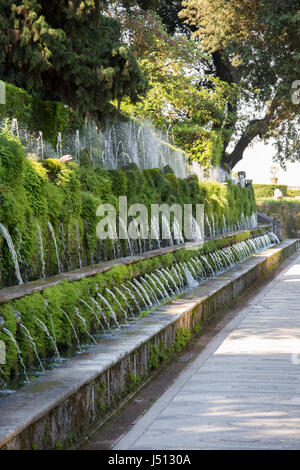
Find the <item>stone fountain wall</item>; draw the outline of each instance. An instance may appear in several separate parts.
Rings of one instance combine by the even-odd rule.
[[[150,311],[174,297],[187,288],[197,285],[204,280],[238,263],[256,251],[276,241],[272,234],[266,234],[268,226],[220,237],[205,243],[201,249],[195,244],[189,245],[189,249],[173,246],[134,257],[130,257],[67,273],[45,280],[0,290],[0,339],[6,343],[6,363],[0,368],[0,378],[3,388],[10,379],[23,373],[25,381],[29,381],[30,371],[34,380],[35,368],[43,369],[42,362],[53,356],[53,361],[61,362],[60,354],[70,354],[65,350],[71,347],[81,350],[80,341],[86,339],[96,343],[95,335],[104,335],[113,328],[120,328],[120,323],[127,325],[129,321]]]
[[[136,254],[172,244],[174,240],[166,240],[162,242],[158,233],[156,239],[122,240],[100,240],[97,236],[97,225],[101,220],[96,214],[99,206],[104,203],[111,204],[119,212],[119,196],[126,196],[129,208],[132,204],[139,203],[150,209],[151,204],[166,204],[170,207],[175,203],[184,208],[185,204],[204,204],[206,213],[205,224],[206,236],[213,236],[227,231],[253,227],[256,223],[255,216],[256,208],[252,189],[236,188],[231,184],[205,183],[200,184],[196,176],[184,179],[176,178],[169,166],[164,172],[157,168],[142,171],[133,163],[122,168],[108,170],[92,168],[89,159],[80,165],[73,162],[44,157],[41,161],[34,155],[26,155],[26,150],[17,139],[6,130],[0,134],[0,147],[6,149],[5,153],[0,153],[1,184],[0,191],[0,288],[51,276],[63,272],[132,254]]]
[[[215,278],[190,291],[188,295],[179,298],[140,321],[133,330],[124,331],[94,348],[88,356],[74,359],[64,366],[48,373],[46,377],[26,386],[21,390],[0,401],[0,449],[56,449],[67,448],[74,445],[88,433],[95,429],[133,392],[172,355],[179,352],[187,343],[193,334],[199,333],[221,310],[260,278],[264,277],[283,261],[296,251],[296,240],[288,240],[245,261],[235,268],[227,272],[226,277]]]

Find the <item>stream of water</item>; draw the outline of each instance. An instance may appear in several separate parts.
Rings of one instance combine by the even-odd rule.
[[[279,242],[275,234],[270,231],[268,234],[234,244],[204,255],[194,255],[185,261],[176,261],[171,265],[157,268],[151,272],[136,276],[117,287],[105,288],[103,293],[97,292],[95,296],[90,296],[88,302],[79,297],[79,302],[75,310],[75,316],[83,328],[85,340],[89,340],[89,344],[95,344],[105,335],[123,327],[129,327],[128,315],[137,319],[142,310],[151,311],[188,289],[195,288],[203,282],[227,270],[246,259],[253,254]],[[54,328],[50,311],[48,311],[49,319],[53,331],[51,335],[48,328],[40,318],[33,316],[35,323],[42,331],[52,346],[54,357],[54,365],[58,360],[63,359],[57,345]],[[39,369],[44,373],[45,369],[30,328],[23,323],[21,313],[17,312],[18,324],[28,341],[28,347],[31,347],[39,365]],[[23,374],[21,382],[29,380],[32,369],[27,370],[18,342],[19,334],[15,337],[5,324],[1,328],[16,349]],[[85,350],[82,346],[82,334],[65,309],[61,309],[67,323],[71,325],[76,349],[80,354]],[[89,314],[96,320],[97,331],[91,332]]]

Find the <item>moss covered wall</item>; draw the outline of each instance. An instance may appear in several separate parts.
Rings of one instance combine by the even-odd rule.
[[[10,379],[23,371],[19,355],[14,343],[7,335],[3,328],[9,330],[18,344],[26,368],[39,367],[35,353],[24,327],[30,332],[31,338],[36,345],[36,352],[42,360],[55,356],[55,347],[50,337],[54,338],[58,349],[64,353],[71,346],[77,347],[77,339],[87,339],[87,335],[103,333],[103,327],[115,327],[115,320],[112,314],[112,308],[119,322],[123,322],[132,315],[144,316],[150,310],[145,306],[143,298],[134,291],[135,298],[124,288],[124,284],[129,288],[134,279],[139,280],[143,276],[154,272],[158,269],[172,268],[176,262],[180,277],[184,275],[184,262],[190,263],[196,256],[207,255],[216,250],[245,240],[252,237],[256,239],[267,230],[262,228],[251,232],[247,231],[228,237],[206,243],[201,250],[182,249],[150,258],[135,261],[128,265],[112,265],[108,271],[103,272],[71,282],[67,280],[31,293],[20,298],[0,303],[0,339],[6,343],[6,364],[2,365],[0,371],[0,388]],[[145,291],[149,296],[154,290],[162,305],[166,301],[161,290],[166,289],[170,298],[175,295],[170,284],[170,278],[161,276],[159,282],[154,285],[143,285]],[[201,276],[206,278],[212,274],[205,263],[201,269]],[[214,258],[209,256],[209,263],[215,270],[219,269]],[[123,296],[116,299],[110,291],[117,293],[116,288],[122,290]],[[104,295],[108,303],[104,302],[98,294]],[[234,251],[235,261],[239,261],[238,254]],[[45,325],[47,331],[41,327],[40,321]],[[193,264],[189,264],[189,268],[193,271]],[[75,312],[80,310],[80,318]]]
[[[134,164],[115,170],[92,169],[89,165],[80,166],[71,162],[63,163],[56,159],[46,159],[38,162],[34,155],[26,155],[24,149],[17,138],[12,136],[6,128],[0,134],[0,222],[8,229],[18,256],[22,277],[25,282],[43,277],[37,223],[41,230],[45,263],[45,271],[48,276],[58,273],[60,268],[64,271],[112,258],[114,255],[110,240],[105,244],[98,241],[96,234],[96,225],[99,220],[96,216],[96,209],[100,203],[111,203],[118,209],[118,196],[125,194],[128,198],[128,205],[135,203],[143,203],[149,208],[154,203],[204,204],[207,213],[213,213],[215,220],[220,228],[224,225],[224,214],[228,225],[236,224],[243,214],[249,217],[255,210],[255,203],[252,189],[238,187],[231,183],[221,184],[215,182],[203,183],[194,176],[184,179],[177,178],[168,170],[164,173],[158,169],[141,170]],[[0,235],[0,287],[17,284],[13,261],[5,239]],[[57,259],[55,244],[48,226],[50,221],[56,237],[61,267]],[[127,255],[125,251],[119,255]]]
[[[265,276],[296,251],[296,242],[290,242],[264,257],[257,257],[242,273],[238,273],[230,279],[222,278],[218,288],[214,286],[210,294],[198,299],[195,307],[187,307],[185,312],[178,318],[162,324],[160,332],[133,350],[129,343],[128,348],[128,353],[122,355],[122,359],[88,381],[79,389],[70,389],[70,393],[66,395],[65,390],[62,398],[57,397],[57,403],[50,409],[46,409],[44,416],[38,416],[37,420],[28,422],[28,426],[3,444],[0,443],[1,450],[32,449],[56,449],[67,448],[74,445],[107,418],[114,409],[154,371],[158,369],[163,363],[175,353],[180,352],[187,344],[193,335],[197,334],[213,321],[220,316],[225,306],[227,306],[246,289],[252,286],[259,279]],[[30,399],[35,400],[35,394],[31,392]],[[43,391],[37,387],[36,392]]]
[[[258,201],[257,204],[258,211],[276,219],[278,222],[282,224],[282,236],[285,238],[296,238],[300,236],[300,201]]]

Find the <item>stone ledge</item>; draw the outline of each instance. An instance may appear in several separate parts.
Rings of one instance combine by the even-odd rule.
[[[0,399],[0,449],[52,449],[71,446],[98,421],[104,419],[108,411],[112,409],[142,381],[147,378],[156,364],[158,366],[169,353],[174,352],[174,346],[187,340],[183,333],[199,331],[214,312],[231,301],[260,277],[265,275],[296,250],[296,240],[288,240],[278,245],[250,258],[221,275],[198,286],[170,303],[91,348],[88,353],[75,357],[11,395]]]
[[[33,281],[20,285],[8,287],[0,289],[0,304],[12,300],[18,299],[36,292],[42,291],[47,288],[57,285],[63,281],[74,281],[108,271],[115,266],[124,265],[128,265],[169,253],[173,253],[183,249],[186,247],[197,249],[199,245],[195,242],[190,242],[190,243],[179,245],[173,245],[169,247],[154,250],[137,255],[127,257],[109,261],[60,274],[44,279]],[[232,232],[205,240],[208,241],[214,241],[233,238],[238,235],[249,232],[254,236],[261,230],[269,230],[273,227],[270,225],[261,225],[256,228]]]

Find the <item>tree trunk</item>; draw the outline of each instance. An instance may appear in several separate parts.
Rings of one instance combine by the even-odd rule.
[[[243,134],[238,141],[233,151],[228,155],[224,150],[222,158],[222,164],[226,169],[226,166],[233,169],[236,164],[241,160],[242,160],[245,149],[247,148],[254,138],[258,136],[262,137],[267,129],[274,112],[276,108],[276,101],[274,100],[264,118],[260,119],[254,119],[249,122]]]
[[[269,109],[263,119],[254,119],[249,122],[243,134],[235,146],[234,150],[229,154],[225,151],[230,143],[231,137],[234,133],[236,129],[238,104],[239,100],[237,96],[233,101],[228,103],[228,111],[234,116],[231,121],[224,125],[224,129],[231,131],[228,135],[228,139],[223,137],[223,152],[221,164],[225,169],[232,169],[242,159],[245,150],[256,136],[262,136],[266,131],[278,104],[276,98],[274,98]],[[212,53],[212,57],[216,73],[219,78],[230,85],[240,83],[241,76],[238,69],[232,65],[224,50],[218,50]]]
[[[233,151],[227,156],[224,151],[222,162],[228,165],[231,170],[243,157],[244,151],[255,137],[260,133],[262,125],[265,122],[263,118],[262,120],[254,120],[250,121],[245,131],[237,143]]]
[[[216,72],[216,75],[223,81],[231,85],[234,84],[238,84],[240,81],[240,74],[235,67],[233,67],[230,61],[226,56],[223,50],[218,50],[212,53],[212,57]],[[224,129],[232,131],[231,135],[234,133],[237,120],[238,96],[232,102],[228,102],[228,111],[231,115],[236,117],[226,124],[225,123]],[[229,134],[227,139],[223,138],[223,142],[224,154],[228,146],[231,138]]]

